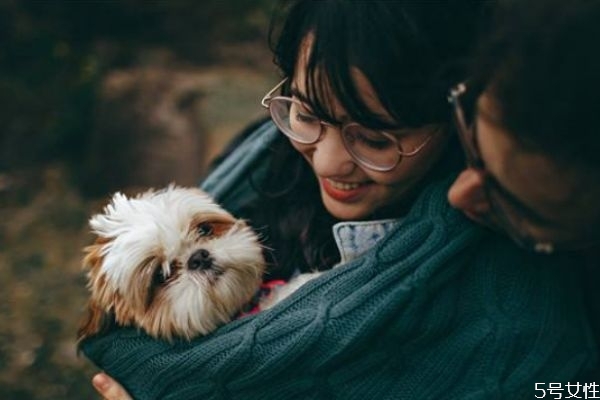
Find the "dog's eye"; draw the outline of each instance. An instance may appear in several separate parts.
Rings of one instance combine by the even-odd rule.
[[[153,284],[158,285],[162,285],[167,279],[162,268],[160,267],[158,268],[157,268],[154,274],[153,280]]]
[[[213,228],[211,224],[207,222],[202,223],[197,226],[197,231],[200,236],[209,236],[213,234]]]

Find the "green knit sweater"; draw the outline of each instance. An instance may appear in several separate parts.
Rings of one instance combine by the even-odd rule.
[[[474,226],[446,203],[447,182],[432,184],[422,193],[401,225],[364,255],[313,280],[270,310],[234,321],[207,336],[192,341],[171,344],[153,339],[132,329],[118,329],[105,336],[85,341],[83,351],[93,362],[123,384],[135,399],[329,399],[535,399],[535,383],[574,382],[595,362],[596,353],[583,308],[578,281],[564,258],[537,256],[520,251],[509,242]],[[247,141],[203,185],[232,210],[250,193],[239,184],[251,169],[257,168],[271,139],[278,133],[268,124]]]

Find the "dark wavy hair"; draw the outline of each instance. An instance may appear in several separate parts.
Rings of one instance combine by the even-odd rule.
[[[499,108],[500,124],[528,149],[547,154],[565,165],[576,165],[600,169],[600,136],[597,132],[600,125],[600,53],[597,48],[600,37],[600,2],[596,0],[575,0],[567,2],[560,0],[506,0],[498,4],[489,33],[479,45],[473,64],[473,83],[482,90],[486,87]]]
[[[301,0],[284,3],[274,19],[269,36],[275,62],[285,77],[294,78],[303,41],[309,33],[314,35],[306,77],[307,96],[313,110],[323,121],[336,122],[330,110],[330,95],[338,99],[353,121],[376,128],[390,126],[365,105],[350,74],[350,66],[359,68],[371,83],[388,113],[403,127],[416,127],[428,124],[448,126],[449,116],[446,94],[449,87],[465,77],[466,60],[485,12],[483,3],[479,1],[385,1]],[[321,200],[317,181],[310,167],[283,135],[273,146],[270,171],[265,181],[254,183],[261,194],[260,201],[253,205],[250,217],[254,226],[262,227],[261,232],[272,251],[267,254],[271,264],[270,278],[287,278],[296,271],[321,270],[331,268],[339,259],[331,229],[336,220],[326,211]],[[453,146],[424,181],[447,173],[450,164],[457,168],[463,153]],[[386,210],[378,210],[376,217],[401,216],[410,204],[399,204]]]

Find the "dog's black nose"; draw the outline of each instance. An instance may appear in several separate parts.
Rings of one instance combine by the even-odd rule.
[[[193,270],[200,269],[208,269],[212,267],[213,261],[210,252],[204,249],[200,249],[193,253],[188,260],[187,264],[189,269]]]

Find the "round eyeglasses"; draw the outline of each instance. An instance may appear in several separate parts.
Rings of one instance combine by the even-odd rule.
[[[403,149],[396,136],[387,132],[367,128],[357,123],[353,122],[338,126],[322,121],[313,114],[307,105],[294,98],[282,96],[274,96],[275,92],[281,88],[287,80],[287,77],[265,95],[260,104],[269,110],[272,120],[282,133],[295,142],[302,144],[313,144],[319,141],[325,127],[334,127],[340,130],[341,135],[345,148],[355,161],[362,166],[375,171],[384,172],[394,169],[403,157],[413,156],[423,149],[431,139],[434,134],[429,134],[426,139],[414,148],[407,151]]]

